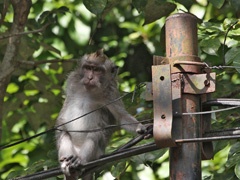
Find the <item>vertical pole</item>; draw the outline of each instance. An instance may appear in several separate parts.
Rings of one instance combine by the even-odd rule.
[[[187,14],[175,14],[166,19],[166,54],[170,64],[174,64],[173,60],[178,60],[178,62],[182,60],[187,61],[189,60],[193,62],[197,57],[198,53],[197,40],[197,22],[194,16]],[[170,180],[201,180],[201,158],[200,143],[186,143],[175,147],[170,148]],[[192,138],[199,137],[201,126],[201,120],[199,115],[186,115],[182,117],[182,138]],[[187,112],[187,113],[200,111],[200,96],[192,94],[182,94],[182,113]],[[172,73],[179,73],[184,76],[190,73],[199,73],[199,68],[193,65],[188,65],[179,63],[176,67],[172,65]]]

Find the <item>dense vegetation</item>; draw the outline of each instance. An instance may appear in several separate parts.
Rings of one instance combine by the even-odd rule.
[[[123,92],[131,92],[140,82],[151,81],[151,68],[153,55],[165,56],[164,26],[166,17],[170,14],[188,12],[193,14],[199,18],[198,30],[199,44],[199,57],[211,66],[228,65],[237,68],[212,69],[217,72],[217,89],[212,98],[223,97],[240,98],[240,19],[240,0],[232,0],[120,0],[31,0],[1,0],[0,5],[1,12],[0,19],[0,119],[0,137],[2,145],[32,136],[53,127],[64,98],[64,82],[68,73],[75,67],[77,59],[84,54],[103,47],[105,52],[121,69],[119,73],[119,89]],[[0,180],[32,173],[48,168],[57,166],[54,133],[52,132],[14,146],[4,149],[0,151]],[[137,179],[147,177],[153,179],[168,179],[168,155],[165,149],[157,152],[134,157],[106,167],[106,171],[111,171],[112,175],[120,179]],[[215,155],[214,160],[202,161],[203,179],[240,179],[240,142],[236,140],[214,142]],[[152,118],[152,104],[144,102],[138,90],[132,103],[130,95],[123,99],[131,114],[137,114],[137,119],[142,120]],[[212,129],[221,129],[239,126],[240,118],[239,110],[212,114]],[[114,134],[112,141],[107,150],[109,152],[128,141],[133,136],[123,131]]]

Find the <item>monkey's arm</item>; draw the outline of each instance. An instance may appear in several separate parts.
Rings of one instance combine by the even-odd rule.
[[[144,134],[142,133],[146,132],[146,127],[137,121],[133,116],[128,113],[121,102],[117,103],[116,103],[111,106],[108,107],[109,110],[113,115],[119,124],[123,126],[120,126],[128,131],[135,133],[136,132],[140,134]]]

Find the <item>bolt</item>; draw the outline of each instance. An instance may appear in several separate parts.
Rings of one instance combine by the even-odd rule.
[[[209,80],[205,80],[204,82],[205,86],[210,86],[210,81]]]
[[[166,117],[165,114],[161,115],[162,120],[163,119],[167,118]]]

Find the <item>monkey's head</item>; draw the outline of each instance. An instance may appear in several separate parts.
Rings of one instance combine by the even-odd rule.
[[[99,50],[94,53],[83,56],[79,69],[80,77],[80,83],[84,85],[85,89],[89,91],[93,91],[97,90],[98,92],[100,91],[96,89],[100,89],[104,90],[114,82],[116,82],[115,78],[117,73],[117,66],[104,54],[102,49],[100,50]]]

